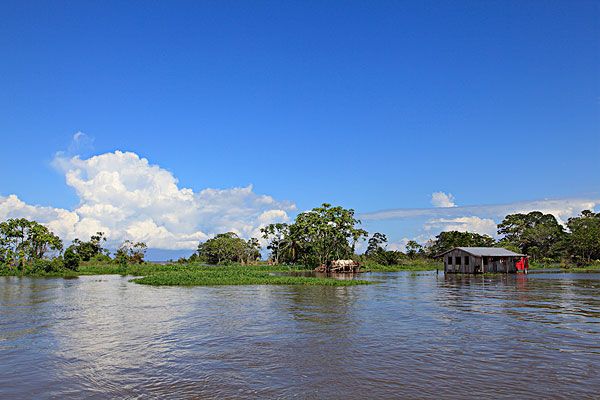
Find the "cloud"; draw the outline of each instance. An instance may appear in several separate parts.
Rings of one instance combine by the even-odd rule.
[[[65,174],[66,183],[75,190],[80,202],[76,209],[70,210],[28,205],[13,195],[0,198],[0,218],[25,217],[37,220],[47,225],[65,240],[69,241],[77,237],[84,239],[98,231],[106,232],[113,247],[126,239],[145,242],[149,247],[163,249],[194,249],[200,241],[220,232],[233,231],[243,237],[249,237],[258,233],[260,227],[271,222],[289,221],[288,212],[296,209],[293,203],[275,200],[270,196],[255,193],[252,186],[223,189],[206,188],[197,192],[190,188],[182,188],[173,174],[132,152],[115,151],[83,159],[78,156],[69,157],[64,153],[57,153],[53,165]],[[81,140],[82,136],[77,133],[73,140]]]
[[[387,248],[388,250],[405,252],[406,251],[406,247],[407,243],[412,239],[406,238],[405,238],[400,239],[400,240],[388,243]]]
[[[260,236],[260,227],[273,222],[290,222],[289,212],[297,212],[292,202],[277,200],[270,196],[256,193],[252,185],[232,188],[207,188],[199,190],[181,187],[176,177],[169,171],[132,152],[115,151],[87,158],[68,154],[78,148],[74,144],[68,151],[56,153],[53,165],[64,174],[67,185],[74,189],[79,199],[79,204],[71,210],[27,204],[14,195],[0,197],[0,219],[23,217],[36,220],[45,224],[67,242],[77,237],[86,239],[97,231],[104,231],[109,237],[113,248],[126,239],[145,242],[152,248],[171,250],[194,249],[198,242],[220,232],[232,231],[246,238]],[[600,205],[600,199],[587,198],[548,199],[495,205],[457,206],[451,193],[436,192],[430,197],[434,208],[404,208],[359,214],[358,218],[367,223],[420,218],[419,231],[414,232],[418,241],[425,242],[440,230],[466,230],[495,236],[496,224],[507,214],[537,210],[554,215],[561,223],[585,209],[594,209]],[[400,240],[390,241],[389,249],[403,248],[407,240],[404,233]],[[82,143],[89,139],[84,133],[76,133],[72,143]]]
[[[5,220],[11,218],[25,218],[44,223],[55,233],[61,237],[67,237],[73,232],[74,228],[80,221],[79,216],[75,213],[64,209],[58,208],[29,205],[22,201],[15,195],[11,195],[4,197],[0,195],[0,220]]]
[[[465,232],[467,231],[481,234],[485,234],[490,236],[495,237],[497,233],[497,224],[492,218],[481,218],[477,216],[462,216],[451,218],[434,218],[430,219],[424,224],[423,229],[427,232],[456,231]],[[459,209],[454,201],[454,197],[451,193],[437,192],[433,192],[431,198],[431,204],[437,208],[452,208]]]
[[[425,223],[424,228],[427,231],[435,231],[436,233],[442,231],[450,231],[471,232],[488,235],[494,238],[497,234],[497,225],[494,220],[487,218],[480,218],[476,216],[467,216],[467,217],[431,219]]]
[[[72,137],[70,142],[66,150],[57,152],[52,162],[52,165],[59,170],[64,170],[67,166],[62,164],[69,162],[70,158],[79,155],[90,153],[94,147],[94,138],[78,130]]]
[[[70,144],[68,148],[67,153],[70,155],[80,154],[84,151],[93,149],[94,143],[94,138],[84,133],[85,132],[77,131],[73,136]]]
[[[424,244],[440,232],[452,230],[477,232],[497,238],[497,223],[501,222],[506,215],[516,213],[527,213],[533,211],[539,211],[554,215],[559,223],[564,224],[571,217],[577,216],[583,209],[596,210],[600,204],[600,198],[590,198],[575,197],[571,198],[534,200],[503,204],[423,208],[402,208],[358,214],[358,218],[370,228],[375,231],[382,229],[397,229],[397,236],[388,235],[394,243],[395,248],[404,249],[407,234],[412,235],[417,242]],[[443,196],[432,195],[432,204],[442,204],[445,194],[438,191]],[[454,198],[448,194],[448,200],[454,204]]]
[[[501,219],[508,214],[517,213],[526,213],[532,211],[539,211],[552,214],[563,224],[569,217],[577,216],[582,210],[588,209],[592,210],[600,205],[600,198],[566,198],[564,199],[548,199],[492,205],[459,206],[453,207],[421,208],[403,208],[364,213],[360,214],[359,218],[364,221],[392,220],[423,217],[436,218],[453,218],[469,216],[477,216],[482,218]]]
[[[447,194],[443,192],[434,192],[431,196],[431,204],[435,207],[456,207],[456,205],[454,201],[454,197],[453,195],[449,193]]]
[[[409,241],[413,240],[422,245],[426,244],[430,240],[434,239],[435,235],[429,232],[425,232],[413,238],[404,237],[398,240],[389,242],[387,248],[388,250],[392,250],[397,251],[406,252],[406,246]]]

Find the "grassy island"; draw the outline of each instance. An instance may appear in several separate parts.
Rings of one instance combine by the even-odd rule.
[[[337,286],[349,286],[373,283],[365,280],[355,279],[337,279],[329,277],[323,277],[303,276],[297,273],[302,271],[301,269],[263,266],[200,266],[190,269],[183,269],[157,272],[132,280],[137,283],[158,286],[205,286],[228,285],[314,285]]]
[[[429,271],[438,269],[443,271],[444,268],[443,261],[426,258],[416,258],[414,259],[406,259],[400,260],[394,264],[390,265],[385,265],[368,261],[364,262],[362,268],[366,272],[388,272],[411,271]]]
[[[78,276],[95,275],[112,275],[135,276],[132,281],[136,283],[158,286],[205,286],[228,285],[314,285],[337,286],[349,286],[369,284],[374,282],[358,279],[338,279],[330,277],[303,276],[312,269],[299,265],[279,266],[263,264],[253,265],[210,265],[194,263],[181,264],[177,263],[169,264],[146,263],[121,265],[109,262],[82,262],[77,271],[68,270],[48,272],[19,272],[4,270],[0,275],[43,277],[56,277],[73,278]]]

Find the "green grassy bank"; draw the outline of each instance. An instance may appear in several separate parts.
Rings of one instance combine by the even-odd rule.
[[[147,263],[122,266],[114,263],[87,262],[81,264],[77,271],[44,272],[26,273],[16,271],[4,270],[1,275],[43,277],[58,277],[71,278],[87,275],[109,275],[116,274],[121,275],[140,276],[131,280],[137,283],[158,286],[203,286],[226,285],[310,285],[343,286],[361,285],[374,283],[359,279],[343,280],[326,277],[314,277],[295,275],[291,273],[311,271],[310,269],[302,266],[272,266],[264,264],[251,266],[233,265],[214,266],[199,264],[161,264]]]
[[[438,269],[443,271],[443,262],[429,259],[407,259],[396,265],[383,265],[367,261],[362,264],[362,268],[364,271],[381,272],[417,271],[429,271]]]
[[[314,285],[337,286],[349,286],[373,283],[363,280],[356,279],[348,280],[342,280],[330,278],[311,277],[290,275],[285,275],[283,271],[272,271],[245,266],[241,267],[229,266],[223,267],[211,267],[200,270],[190,270],[162,272],[147,275],[143,277],[132,280],[137,283],[158,286],[205,286],[228,285]]]
[[[586,265],[564,264],[556,262],[557,263],[552,263],[548,262],[544,263],[536,262],[530,262],[530,270],[560,269],[563,272],[600,272],[600,262],[594,262],[590,264]]]

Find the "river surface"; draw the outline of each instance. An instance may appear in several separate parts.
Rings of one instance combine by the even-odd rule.
[[[356,399],[377,398],[464,398],[493,399],[560,398],[571,399],[600,398],[600,274],[531,274],[527,276],[467,277],[438,275],[434,272],[414,273],[365,274],[366,278],[383,281],[376,285],[348,287],[268,286],[204,287],[149,287],[128,282],[130,278],[117,276],[92,276],[70,279],[0,278],[0,399],[49,398],[190,398],[213,399],[242,398]]]

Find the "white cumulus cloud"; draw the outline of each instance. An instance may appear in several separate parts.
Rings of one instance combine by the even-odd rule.
[[[76,237],[86,239],[99,230],[105,232],[114,246],[127,239],[146,242],[149,247],[164,249],[194,249],[199,242],[216,233],[232,231],[243,237],[249,237],[258,233],[259,227],[272,222],[289,221],[288,212],[296,209],[293,203],[278,201],[269,196],[256,194],[251,186],[223,189],[204,189],[196,192],[192,189],[179,187],[178,181],[172,173],[132,152],[115,151],[83,159],[78,156],[69,157],[62,153],[57,154],[53,164],[65,174],[67,184],[75,190],[81,203],[73,210],[28,205],[13,195],[0,198],[0,218],[27,217],[43,223],[68,242]]]
[[[61,237],[69,237],[74,230],[74,228],[80,221],[80,217],[74,212],[59,208],[36,206],[29,205],[21,200],[15,195],[10,195],[5,197],[0,196],[0,220],[5,220],[11,218],[25,218],[43,223],[49,227],[53,232]]]
[[[509,214],[518,213],[525,213],[533,211],[540,211],[544,213],[549,213],[555,216],[559,221],[564,222],[570,217],[578,215],[583,210],[593,210],[600,205],[600,198],[565,198],[563,199],[549,199],[526,201],[502,204],[425,208],[400,208],[359,214],[359,219],[366,221],[391,220],[406,219],[424,217],[461,217],[467,215],[474,215],[485,218],[500,219]]]
[[[395,241],[388,243],[387,248],[388,250],[405,252],[407,243],[411,240],[405,237],[397,241]]]
[[[482,218],[475,216],[464,216],[466,217],[450,218],[443,218],[431,219],[425,223],[424,228],[427,231],[433,231],[437,232],[444,231],[450,231],[471,232],[488,235],[492,237],[495,237],[497,233],[497,226],[494,220],[487,218]]]
[[[453,195],[449,193],[445,193],[440,191],[441,192],[436,192],[432,193],[431,198],[431,204],[435,207],[456,207],[456,205],[454,201],[454,197]]]

